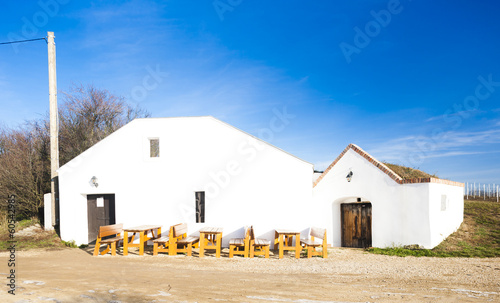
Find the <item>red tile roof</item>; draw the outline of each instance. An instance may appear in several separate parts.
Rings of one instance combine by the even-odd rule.
[[[356,145],[351,143],[344,150],[329,166],[316,180],[313,184],[314,188],[347,152],[347,151],[352,150],[360,155],[390,177],[392,179],[399,184],[420,183],[436,183],[464,187],[463,183],[456,182],[437,178],[424,178],[404,179],[397,174],[389,168],[384,164],[376,159]]]

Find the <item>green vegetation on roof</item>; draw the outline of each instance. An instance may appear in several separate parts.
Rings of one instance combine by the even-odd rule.
[[[404,179],[425,178],[439,178],[434,174],[432,175],[417,169],[407,167],[399,165],[384,162],[384,164],[402,178]]]

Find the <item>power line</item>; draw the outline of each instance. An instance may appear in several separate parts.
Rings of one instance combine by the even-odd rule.
[[[25,40],[14,41],[8,42],[1,42],[0,45],[9,44],[19,43],[28,42],[34,41],[43,40],[47,41],[45,37],[44,38],[40,38]]]

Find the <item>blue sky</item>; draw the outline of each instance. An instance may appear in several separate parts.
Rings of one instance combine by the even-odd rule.
[[[496,1],[427,1],[423,0],[357,1],[258,1],[239,0],[181,1],[96,1],[42,0],[3,3],[0,15],[0,42],[46,37],[47,30],[56,32],[58,92],[68,91],[72,84],[91,84],[108,90],[150,111],[154,117],[211,115],[265,140],[315,165],[316,169],[325,169],[349,143],[355,143],[378,159],[421,169],[455,181],[500,183],[500,18],[500,3]],[[47,47],[43,41],[0,46],[0,123],[12,127],[44,115],[48,110]],[[285,127],[273,127],[273,121],[280,117],[287,122]]]

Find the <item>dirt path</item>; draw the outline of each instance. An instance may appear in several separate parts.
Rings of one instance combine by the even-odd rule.
[[[490,302],[500,302],[500,259],[418,258],[409,257],[405,258],[367,254],[360,250],[344,249],[330,249],[329,258],[297,259],[289,257],[279,260],[273,256],[269,259],[246,259],[239,257],[229,259],[225,253],[219,260],[211,256],[204,258],[180,256],[175,257],[146,255],[141,257],[134,254],[125,257],[121,255],[115,257],[107,256],[92,257],[88,251],[77,249],[66,249],[54,251],[38,251],[16,252],[16,296],[7,293],[8,287],[4,285],[0,294],[0,302],[289,302],[308,303],[331,302]],[[0,273],[6,282],[8,254],[1,253]]]

